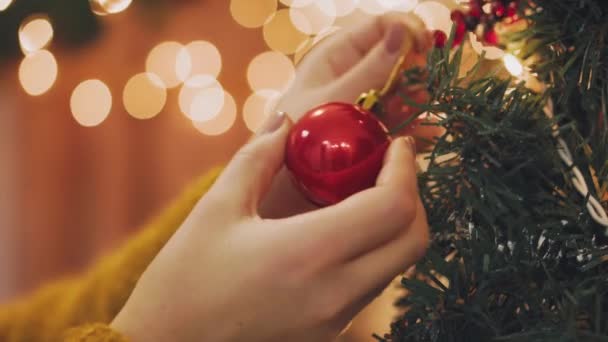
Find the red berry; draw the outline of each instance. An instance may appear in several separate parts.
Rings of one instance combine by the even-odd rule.
[[[358,192],[373,186],[380,171],[385,153],[391,139],[385,126],[370,112],[352,104],[342,103],[329,103],[310,110],[293,126],[287,138],[285,164],[296,184],[310,200],[320,205],[328,205],[336,203]]]
[[[471,1],[469,7],[470,5],[469,15],[478,19],[479,21],[481,18],[483,13],[482,8],[482,6],[479,0],[473,0]]]
[[[498,35],[494,29],[493,27],[487,27],[485,30],[484,34],[483,39],[484,42],[490,45],[498,45],[499,39]]]
[[[503,5],[502,1],[494,1],[492,4],[492,13],[498,18],[502,18],[505,16],[506,12],[506,10],[504,4]]]
[[[515,1],[511,1],[508,6],[506,11],[506,15],[508,18],[515,19],[518,13],[518,3]]]
[[[467,26],[465,20],[465,16],[463,12],[456,10],[451,13],[451,18],[454,23],[456,27],[455,29],[454,46],[460,45],[463,41],[467,31]]]
[[[447,41],[447,36],[443,31],[439,30],[435,30],[433,33],[434,43],[435,47],[440,48],[444,48]]]

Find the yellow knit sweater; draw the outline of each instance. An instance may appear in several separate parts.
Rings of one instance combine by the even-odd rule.
[[[42,288],[32,295],[0,309],[0,342],[50,341],[124,342],[128,340],[107,326],[125,303],[141,274],[166,242],[181,224],[196,203],[217,177],[219,170],[215,168],[199,180],[180,198],[140,233],[113,254],[103,258],[86,273],[78,277],[68,278]]]

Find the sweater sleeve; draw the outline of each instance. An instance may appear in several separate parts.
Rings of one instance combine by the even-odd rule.
[[[11,342],[34,341],[53,341],[122,342],[127,340],[107,326],[124,305],[141,274],[187,216],[195,204],[213,183],[219,173],[220,169],[214,169],[196,182],[172,205],[117,251],[99,260],[89,271],[82,275],[64,279],[43,287],[32,295],[0,308],[0,341]]]

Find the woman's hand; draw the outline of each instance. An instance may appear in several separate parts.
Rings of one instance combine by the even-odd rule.
[[[327,102],[338,101],[353,103],[364,92],[374,89],[380,89],[388,79],[393,68],[403,53],[402,47],[407,39],[414,40],[413,48],[405,62],[405,67],[424,64],[427,51],[432,40],[421,20],[413,15],[404,15],[391,14],[378,17],[371,17],[365,22],[331,36],[314,48],[309,53],[298,66],[295,82],[279,102],[277,106],[278,110],[289,113],[293,121],[297,121],[306,111]],[[281,170],[277,176],[267,196],[261,203],[260,212],[263,217],[279,218],[304,212],[315,208],[292,184],[286,170]],[[389,127],[404,120],[404,114],[393,112],[384,121]]]
[[[265,341],[328,341],[336,337],[354,316],[398,274],[405,270],[423,255],[428,244],[428,228],[424,209],[418,196],[415,169],[415,153],[411,139],[401,138],[394,140],[386,154],[384,165],[375,187],[356,194],[336,205],[283,219],[263,219],[257,214],[258,203],[268,189],[275,174],[282,166],[285,142],[289,128],[289,121],[278,115],[267,120],[261,133],[238,152],[214,185],[196,206],[192,213],[147,269],[125,306],[111,325],[135,342],[174,341]]]

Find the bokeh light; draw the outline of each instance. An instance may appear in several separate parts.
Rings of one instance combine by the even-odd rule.
[[[0,0],[0,11],[4,11],[5,10],[12,4],[13,0]]]
[[[251,132],[256,132],[266,117],[274,110],[278,100],[280,99],[281,93],[277,91],[267,89],[254,92],[246,101],[243,108],[243,118],[246,125]]]
[[[34,96],[40,95],[48,91],[54,85],[58,72],[58,68],[56,60],[52,53],[46,50],[41,50],[25,56],[19,67],[18,75],[21,85],[26,92],[27,93]]]
[[[315,2],[303,7],[291,7],[289,11],[291,20],[294,26],[300,31],[309,35],[316,34],[332,26],[336,18],[336,10],[331,1],[329,2]]]
[[[394,5],[392,9],[393,11],[407,13],[412,11],[415,9],[419,2],[418,0],[401,0],[395,5]]]
[[[271,49],[287,54],[292,54],[297,50],[300,45],[308,39],[308,35],[297,29],[291,21],[289,9],[280,9],[264,26],[263,33],[265,41]]]
[[[469,33],[469,39],[472,49],[480,55],[485,52],[484,58],[490,60],[496,60],[501,58],[505,55],[505,51],[501,49],[494,46],[486,46],[478,39],[477,35],[473,33]]]
[[[282,92],[286,90],[295,79],[295,69],[291,60],[283,54],[273,51],[269,51],[258,55],[253,59],[248,68],[247,77],[249,84],[252,90],[272,89]]]
[[[292,7],[303,7],[308,5],[316,1],[320,1],[318,0],[281,0],[279,1],[285,5]],[[319,0],[322,1],[329,1],[327,0]]]
[[[277,0],[231,0],[230,5],[230,11],[234,20],[241,25],[248,28],[255,28],[263,26],[276,11],[278,5]]]
[[[224,92],[222,87],[216,79],[209,75],[196,75],[185,81],[179,93],[179,97],[178,101],[181,112],[191,120],[200,122],[210,120],[220,112],[224,105]]]
[[[18,34],[19,41],[22,51],[26,54],[40,50],[46,47],[53,38],[53,28],[47,16],[38,15],[27,18],[29,19],[24,20],[19,29]]]
[[[178,54],[177,59],[177,75],[180,80],[185,81],[192,75],[210,75],[216,78],[219,76],[222,68],[222,60],[220,52],[214,44],[206,41],[194,41],[182,48]]]
[[[520,61],[519,62],[518,58],[511,54],[505,54],[503,58],[503,61],[506,68],[509,73],[514,76],[517,77],[521,76],[524,72],[524,67]]]
[[[73,91],[70,102],[70,106],[73,116],[80,125],[87,127],[97,126],[105,120],[109,114],[112,106],[112,95],[107,85],[99,80],[86,80],[79,84]]]
[[[92,11],[96,14],[101,16],[118,13],[123,11],[127,9],[131,4],[133,0],[89,0],[90,6]]]
[[[368,14],[373,15],[379,15],[384,13],[388,11],[390,9],[383,5],[384,4],[379,1],[381,0],[360,0],[358,6],[360,10]]]
[[[132,77],[126,84],[123,91],[123,103],[127,112],[133,117],[139,119],[149,119],[154,117],[161,112],[165,105],[167,96],[167,92],[161,79],[157,75],[150,73],[141,73]]]
[[[146,65],[146,72],[158,75],[166,87],[173,88],[182,83],[182,81],[179,76],[177,63],[179,54],[183,50],[184,46],[177,42],[170,41],[166,42],[163,42],[154,47],[147,56]],[[183,72],[189,73],[189,71],[180,70]]]
[[[196,129],[200,131],[201,133],[212,136],[220,135],[228,131],[232,127],[236,120],[237,114],[237,107],[234,98],[228,93],[224,91],[224,105],[218,114],[210,120],[202,122],[193,122]]]
[[[326,13],[331,15],[331,11],[335,11],[335,15],[339,17],[346,16],[350,14],[357,8],[359,4],[359,0],[333,0],[326,3],[331,3],[333,8],[330,8],[330,12]],[[322,10],[326,11],[327,6],[321,6]]]
[[[422,19],[429,30],[440,30],[449,35],[451,31],[453,23],[450,17],[452,12],[443,4],[433,1],[425,1],[418,4],[414,10],[415,14]]]

